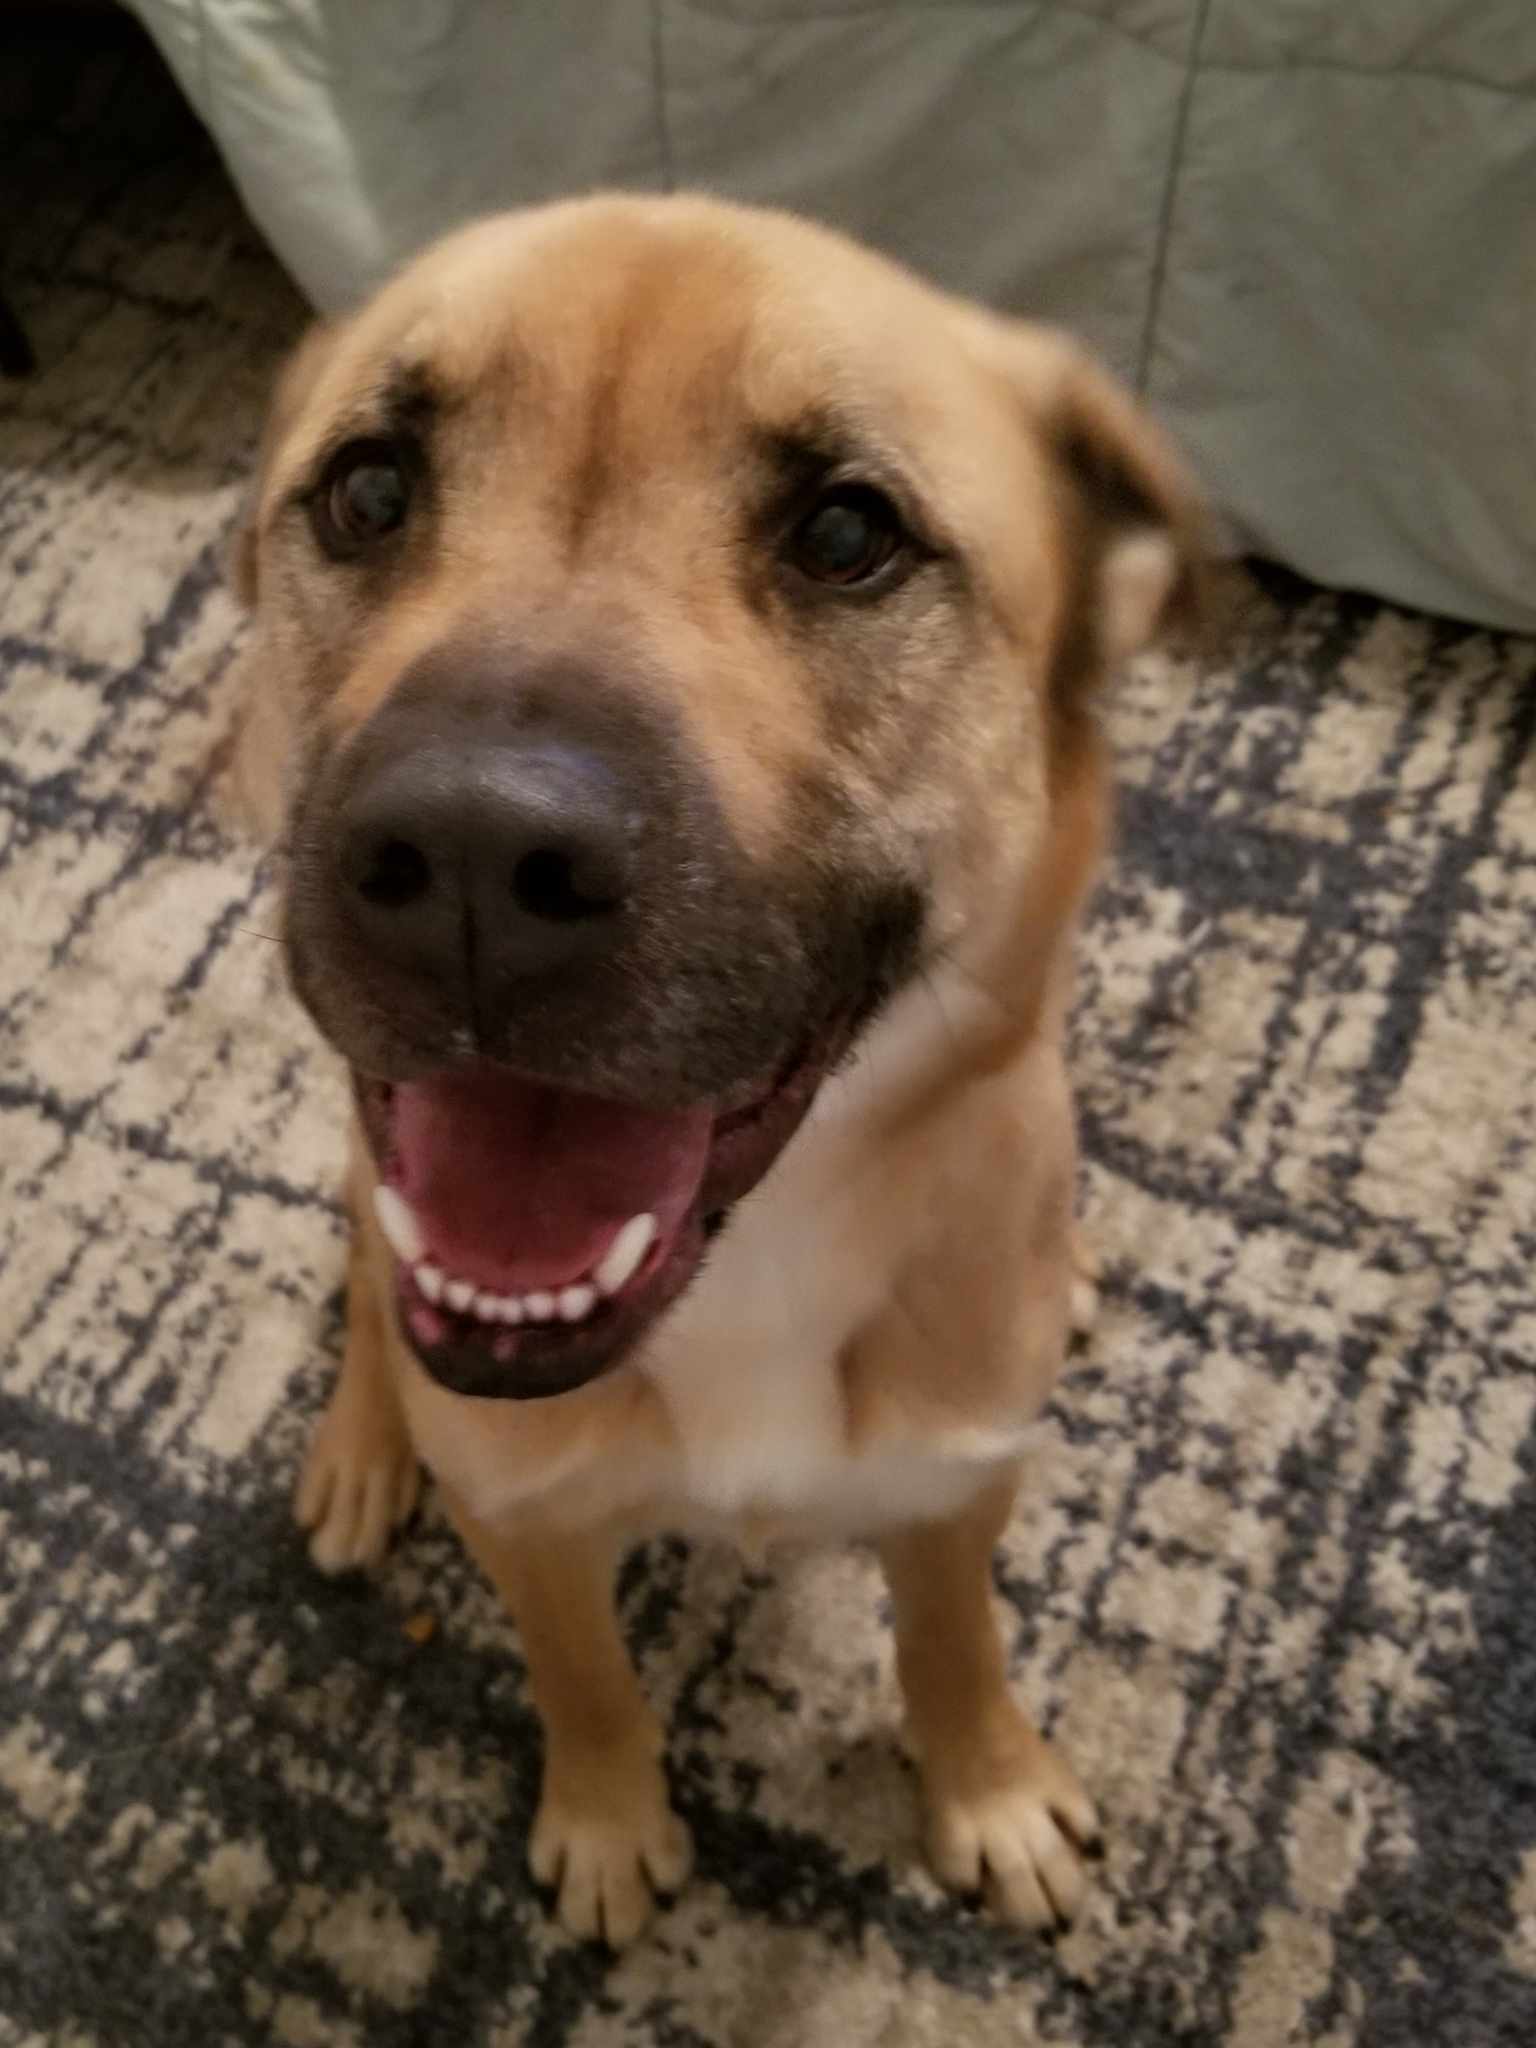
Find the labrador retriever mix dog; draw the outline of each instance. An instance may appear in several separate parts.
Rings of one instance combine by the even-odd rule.
[[[435,246],[354,316],[313,333],[282,379],[235,565],[254,615],[247,769],[283,858],[285,956],[297,993],[352,1076],[352,1246],[346,1355],[297,1494],[321,1566],[369,1565],[416,1500],[419,1461],[515,1619],[548,1742],[530,1862],[572,1934],[625,1943],[688,1873],[690,1850],[611,1602],[621,1548],[654,1528],[873,1539],[891,1585],[900,1678],[938,1876],[1029,1928],[1068,1920],[1099,1834],[1090,1798],[1013,1701],[989,1580],[1024,1437],[1062,1364],[1074,1296],[1074,1129],[1062,1049],[1072,930],[1105,835],[1105,775],[1090,702],[1098,679],[1190,600],[1197,513],[1176,462],[1127,398],[1063,338],[940,295],[888,262],[799,219],[697,199],[603,196],[481,222]]]

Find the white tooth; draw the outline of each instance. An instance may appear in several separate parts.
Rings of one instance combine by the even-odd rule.
[[[524,1298],[523,1307],[528,1319],[534,1321],[548,1321],[554,1316],[556,1307],[555,1297],[552,1293],[540,1290],[530,1293]]]
[[[591,1310],[597,1298],[595,1288],[588,1284],[577,1284],[565,1288],[559,1295],[558,1306],[560,1317],[567,1322],[574,1323],[583,1319]]]
[[[593,1275],[598,1289],[605,1297],[617,1293],[635,1273],[652,1245],[658,1229],[656,1216],[647,1212],[636,1215],[623,1225]]]
[[[474,1314],[480,1319],[488,1322],[500,1320],[500,1298],[489,1292],[482,1292],[475,1297],[472,1305]]]
[[[380,1182],[374,1189],[374,1209],[380,1229],[391,1248],[402,1263],[411,1266],[423,1258],[426,1247],[421,1229],[408,1204],[397,1190]]]
[[[442,1299],[445,1281],[442,1271],[431,1263],[423,1263],[415,1268],[414,1277],[417,1286],[429,1303],[436,1304]]]
[[[500,1309],[500,1319],[507,1324],[518,1324],[524,1320],[525,1310],[522,1300],[514,1295],[508,1295],[501,1298]]]
[[[476,1291],[472,1283],[465,1281],[449,1281],[445,1288],[445,1294],[448,1305],[456,1312],[463,1312],[469,1309],[474,1299]]]

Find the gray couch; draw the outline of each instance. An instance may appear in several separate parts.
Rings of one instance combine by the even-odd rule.
[[[808,210],[851,227],[957,287],[1076,328],[1146,393],[1183,442],[1239,541],[1319,578],[1494,624],[1536,629],[1536,0],[748,0],[134,0],[221,146],[255,218],[319,306],[343,305],[424,240],[472,213],[606,182],[653,188],[689,183]]]

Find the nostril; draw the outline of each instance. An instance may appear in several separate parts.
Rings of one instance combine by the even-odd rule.
[[[609,863],[600,857],[543,847],[525,855],[517,862],[512,874],[512,894],[519,907],[530,916],[553,922],[568,922],[597,916],[620,907],[622,888]]]
[[[381,841],[370,854],[357,883],[359,893],[369,904],[389,909],[406,907],[426,894],[431,885],[432,871],[426,856],[411,843],[397,838],[388,838]]]

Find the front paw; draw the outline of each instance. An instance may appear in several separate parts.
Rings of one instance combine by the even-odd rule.
[[[529,1864],[536,1881],[557,1893],[556,1916],[566,1932],[581,1940],[601,1940],[617,1951],[633,1942],[651,1919],[657,1896],[677,1893],[691,1874],[693,1855],[689,1832],[671,1809],[662,1770],[650,1756],[624,1765],[611,1754],[589,1769],[568,1762],[559,1772],[548,1772],[529,1850]]]
[[[1088,1886],[1087,1863],[1103,1854],[1097,1813],[1070,1767],[1009,1701],[982,1738],[950,1754],[920,1758],[928,1815],[928,1852],[939,1881],[959,1892],[983,1896],[994,1914],[1011,1924],[1035,1931],[1066,1929],[1077,1913]]]
[[[294,1511],[299,1526],[310,1533],[310,1558],[328,1575],[375,1565],[383,1559],[392,1532],[409,1518],[417,1503],[421,1485],[420,1468],[403,1426],[390,1410],[350,1397],[340,1388],[314,1433],[297,1488]]]

